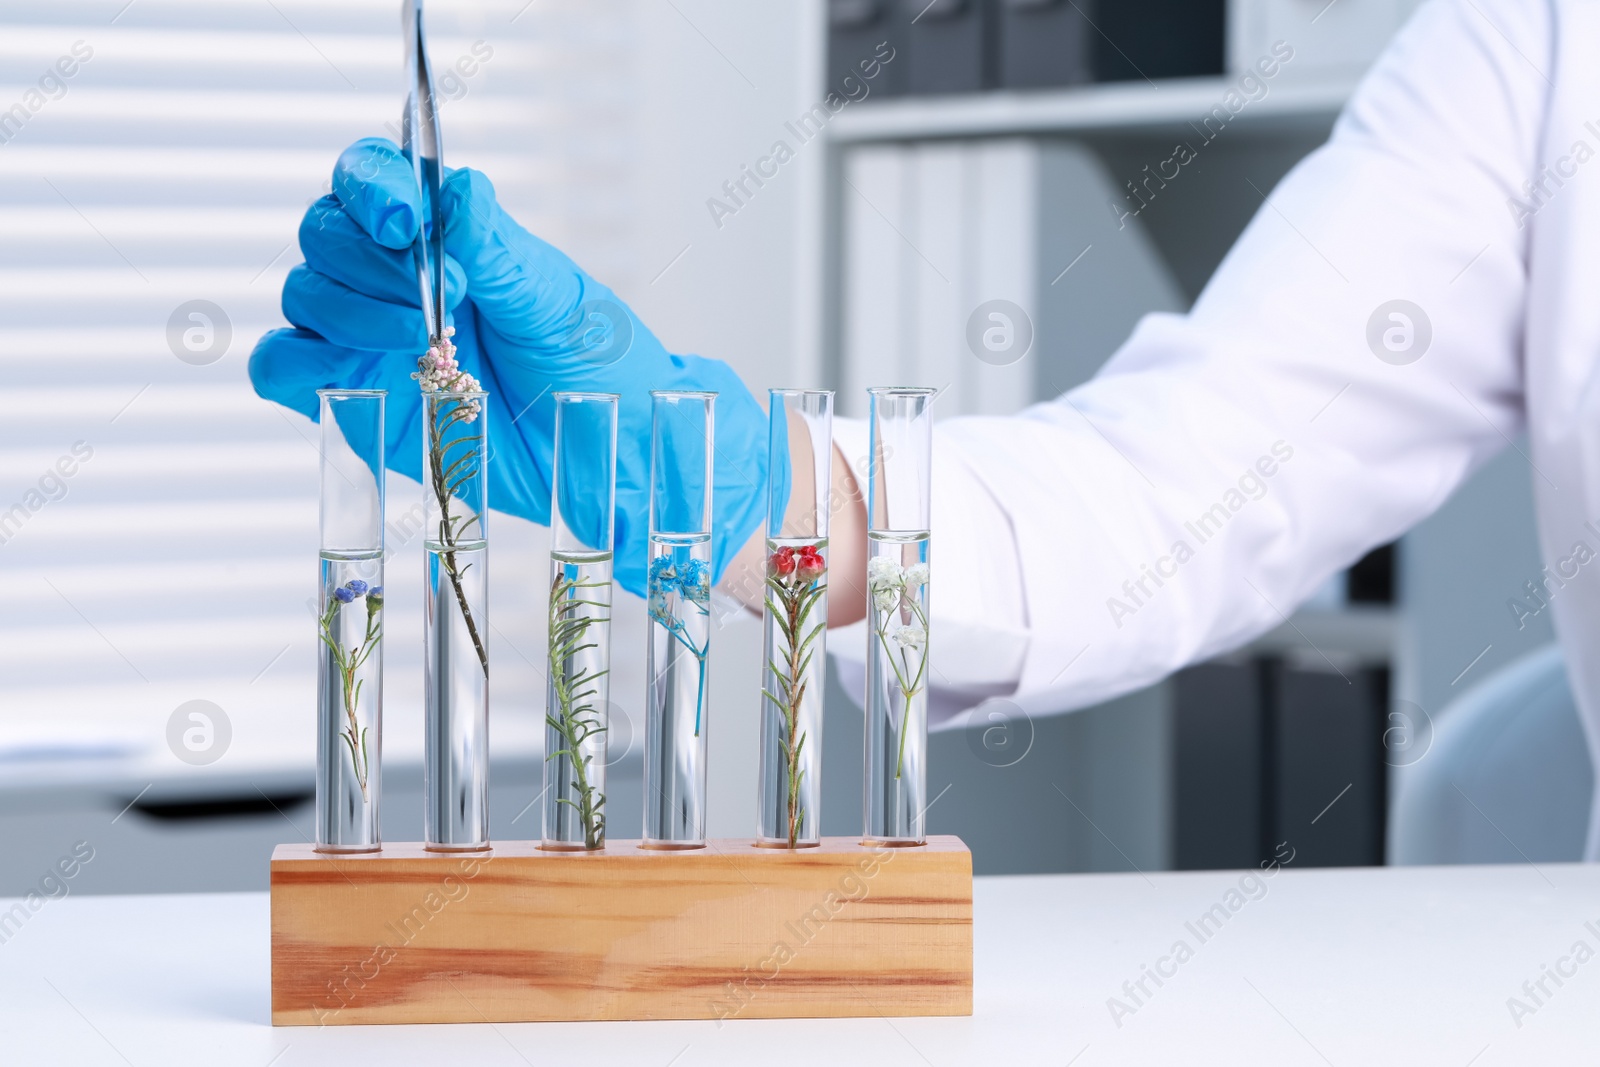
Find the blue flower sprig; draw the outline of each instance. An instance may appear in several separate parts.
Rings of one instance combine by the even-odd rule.
[[[332,596],[342,604],[348,604],[359,598],[369,597],[369,613],[381,607],[383,591],[381,586],[371,587],[364,580],[354,579],[344,585],[336,588]]]
[[[367,730],[360,727],[356,713],[362,685],[356,674],[376,648],[382,634],[383,586],[371,586],[362,579],[353,579],[332,590],[327,606],[319,621],[320,638],[333,655],[340,679],[343,702],[347,723],[341,735],[349,750],[353,767],[363,798],[367,798],[370,760],[367,742]],[[360,644],[347,648],[340,644],[337,620],[343,608],[358,600],[365,600],[366,627]]]
[[[699,559],[689,559],[679,567],[670,555],[661,555],[650,562],[648,572],[648,608],[651,619],[661,626],[696,659],[698,671],[697,698],[694,733],[697,738],[700,734],[705,695],[706,667],[709,640],[698,646],[689,635],[682,614],[686,608],[708,616],[710,608],[711,570],[709,563]]]

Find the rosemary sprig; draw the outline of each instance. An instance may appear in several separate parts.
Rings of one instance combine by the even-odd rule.
[[[428,460],[430,490],[440,509],[438,537],[439,554],[485,676],[489,674],[487,651],[464,592],[462,580],[470,565],[459,567],[456,552],[466,530],[478,524],[478,538],[482,537],[481,514],[451,515],[451,502],[477,473],[478,447],[483,435],[447,436],[450,429],[476,421],[482,411],[480,399],[458,397],[427,408]],[[418,370],[411,375],[423,391],[425,405],[440,394],[480,392],[478,381],[459,366],[453,341],[454,327],[444,326],[440,335],[430,338],[429,348],[418,361]],[[464,447],[463,454],[451,454]]]
[[[478,414],[473,401],[458,400],[448,407],[441,406],[433,417],[428,420],[430,481],[440,509],[438,542],[441,547],[439,557],[453,591],[484,674],[488,676],[488,655],[464,591],[463,578],[472,565],[458,566],[457,549],[466,531],[481,521],[477,513],[457,516],[451,515],[451,502],[477,473],[477,447],[482,435],[460,436],[447,440],[445,435],[454,426],[472,421]],[[463,447],[466,454],[451,457],[454,451]]]
[[[546,761],[565,756],[574,777],[570,783],[579,799],[557,798],[557,803],[569,804],[576,810],[584,830],[586,848],[593,851],[604,847],[605,831],[604,796],[589,779],[589,766],[593,757],[582,752],[587,739],[607,732],[592,701],[598,694],[597,681],[609,671],[584,671],[569,678],[566,665],[583,651],[597,647],[597,642],[587,640],[591,626],[609,622],[609,602],[585,598],[582,591],[607,587],[608,583],[567,578],[559,569],[551,585],[548,627],[549,679],[558,704],[553,715],[547,710],[546,723],[560,736],[565,747],[547,754]],[[591,616],[582,612],[586,606],[600,609],[608,614]]]
[[[766,607],[777,626],[784,642],[783,662],[769,659],[768,666],[780,691],[777,695],[763,688],[764,695],[775,704],[783,720],[782,746],[787,770],[787,820],[789,848],[796,848],[806,814],[800,804],[800,791],[805,771],[799,766],[807,734],[799,733],[799,716],[809,682],[808,672],[815,650],[811,646],[824,628],[821,621],[810,622],[811,611],[827,592],[821,566],[800,570],[791,554],[784,558],[781,550],[769,560]],[[814,545],[805,550],[815,554]]]

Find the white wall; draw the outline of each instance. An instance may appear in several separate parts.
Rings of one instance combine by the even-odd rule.
[[[640,83],[650,88],[640,99],[638,262],[621,292],[669,348],[725,359],[757,390],[810,378],[809,369],[794,367],[798,346],[796,255],[808,226],[801,217],[805,188],[819,162],[818,145],[799,146],[795,157],[718,227],[705,204],[746,165],[754,165],[780,136],[794,143],[783,124],[808,106],[821,64],[820,21],[816,0],[795,3],[772,0],[641,0],[637,27]]]

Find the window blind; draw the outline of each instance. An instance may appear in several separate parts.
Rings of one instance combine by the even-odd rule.
[[[301,259],[294,235],[305,208],[326,191],[336,155],[358,136],[396,135],[403,79],[398,2],[390,0],[55,0],[47,5],[0,1],[0,540],[0,762],[12,775],[53,774],[57,759],[118,757],[159,774],[185,770],[166,746],[167,720],[182,703],[202,698],[222,708],[232,728],[230,752],[202,774],[309,766],[314,754],[317,428],[255,397],[245,374],[249,351],[262,332],[282,324],[278,300],[285,273]],[[627,282],[633,147],[628,3],[464,0],[429,5],[430,51],[440,86],[447,164],[484,169],[516,217],[612,280]],[[533,744],[542,716],[544,530],[497,515],[491,519],[496,752]],[[391,477],[385,694],[387,759],[420,760],[420,486]],[[175,313],[196,300],[221,310],[197,320]]]

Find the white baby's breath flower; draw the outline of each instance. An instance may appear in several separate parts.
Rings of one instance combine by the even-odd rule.
[[[898,590],[904,581],[904,571],[900,565],[888,557],[879,556],[868,559],[868,575],[869,587],[875,591],[881,589],[893,589]]]
[[[879,611],[887,612],[893,610],[900,599],[905,579],[904,571],[899,564],[888,557],[869,557],[868,568],[868,580],[869,590],[874,604]]]
[[[920,626],[904,625],[896,629],[892,635],[892,640],[903,647],[919,652],[926,644],[927,636],[926,631]]]
[[[929,565],[925,563],[917,563],[906,569],[905,574],[905,585],[908,590],[915,590],[920,588],[929,581]]]

